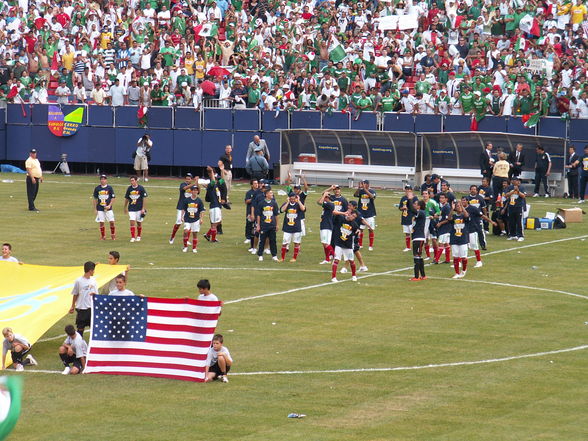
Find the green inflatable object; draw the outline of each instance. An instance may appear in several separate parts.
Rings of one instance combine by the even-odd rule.
[[[22,384],[22,378],[14,376],[10,376],[8,377],[0,377],[0,441],[5,440],[16,424],[20,414],[21,406]]]

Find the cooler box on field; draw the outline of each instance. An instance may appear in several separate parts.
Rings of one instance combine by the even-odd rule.
[[[566,223],[579,223],[583,221],[583,214],[587,214],[580,208],[576,207],[577,208],[562,209],[558,208],[557,214],[563,218]]]
[[[364,164],[363,156],[361,155],[346,155],[344,158],[344,163],[347,164]]]
[[[317,158],[316,154],[308,153],[300,153],[298,157],[298,162],[316,163],[317,162]]]
[[[548,230],[549,229],[553,229],[553,225],[554,219],[546,218],[542,218],[538,221],[540,221],[540,229],[544,229]]]
[[[526,229],[533,230],[541,229],[540,219],[538,218],[527,218],[525,223]]]

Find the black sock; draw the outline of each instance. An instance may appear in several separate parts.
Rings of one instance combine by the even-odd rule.
[[[414,272],[415,278],[419,278],[419,268],[420,270],[419,259],[416,257],[413,258],[414,262]]]
[[[421,277],[425,277],[425,270],[424,261],[421,257],[421,259],[419,259],[419,265],[420,269]]]

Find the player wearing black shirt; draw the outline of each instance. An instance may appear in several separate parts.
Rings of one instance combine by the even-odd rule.
[[[179,195],[176,207],[177,213],[176,221],[173,227],[171,235],[169,241],[170,245],[174,243],[175,236],[178,230],[182,224],[182,210],[183,204],[185,199],[191,197],[191,187],[194,185],[198,185],[198,178],[197,176],[193,183],[193,176],[190,172],[185,175],[185,181],[179,184]]]
[[[146,211],[146,199],[148,195],[143,186],[137,183],[137,176],[131,176],[130,181],[131,185],[127,189],[125,196],[125,203],[124,210],[128,213],[130,221],[131,242],[140,241],[142,232],[142,224]]]
[[[257,253],[259,261],[263,261],[263,254],[265,241],[269,239],[270,250],[272,255],[272,259],[276,261],[278,260],[277,254],[276,233],[278,229],[277,218],[279,214],[279,208],[273,197],[273,191],[270,189],[266,189],[264,193],[264,198],[256,207],[256,231],[260,234],[258,249]]]
[[[403,252],[410,251],[412,227],[413,214],[410,208],[415,201],[418,201],[418,198],[413,195],[412,187],[408,186],[405,186],[405,194],[400,200],[399,205],[399,209],[401,212],[401,223],[405,237],[405,248]]]
[[[320,239],[325,255],[325,259],[319,263],[322,264],[326,264],[330,263],[334,255],[334,249],[332,245],[333,219],[333,213],[335,206],[331,200],[331,196],[329,192],[334,189],[333,185],[323,192],[317,203],[322,209],[319,228],[320,230]]]
[[[483,197],[485,203],[488,209],[494,205],[494,193],[488,178],[483,178],[481,184],[478,188],[478,194]],[[488,223],[484,220],[484,230],[487,234],[489,231]],[[488,211],[485,215],[489,215]]]
[[[202,223],[202,219],[205,209],[202,200],[198,197],[200,192],[198,185],[191,186],[191,193],[189,198],[185,198],[182,204],[182,219],[184,223],[184,230],[183,243],[184,247],[182,251],[187,253],[190,234],[192,232],[192,249],[193,253],[197,253],[197,247],[198,241],[197,234],[200,230],[200,226]]]
[[[450,215],[452,210],[451,205],[447,202],[447,198],[445,194],[441,193],[439,198],[440,208],[439,222],[437,224],[438,249],[435,254],[434,263],[438,264],[443,251],[445,251],[445,263],[450,263],[450,256],[451,252],[450,243],[450,238],[451,226],[449,222]]]
[[[463,207],[460,200],[455,202],[455,211],[451,213],[448,220],[451,227],[450,239],[455,275],[451,278],[458,279],[462,278],[466,275],[468,262],[467,257],[469,237],[468,231],[466,225],[469,219],[469,214]],[[460,263],[461,265],[462,271],[460,271]]]
[[[357,215],[355,210],[349,214],[344,212],[334,211],[334,219],[333,238],[335,246],[335,254],[332,267],[332,282],[337,282],[337,268],[340,260],[349,261],[351,268],[353,281],[357,281],[353,249],[354,235],[358,233],[359,227],[356,221]]]
[[[520,178],[513,178],[512,183],[506,190],[505,196],[507,200],[507,208],[509,219],[509,236],[508,240],[518,240],[519,242],[524,241],[523,224],[523,214],[526,208],[526,194],[524,189],[520,183]]]
[[[285,202],[280,208],[280,213],[285,213],[282,230],[283,230],[283,240],[281,252],[281,257],[280,261],[284,261],[290,242],[294,241],[294,248],[293,257],[289,262],[296,262],[300,249],[302,233],[302,221],[301,216],[306,209],[299,196],[295,192],[290,192],[288,201]]]
[[[370,184],[368,180],[363,180],[359,185],[357,190],[355,191],[354,196],[359,198],[358,201],[358,210],[361,215],[370,226],[369,235],[369,251],[373,251],[374,239],[375,237],[374,232],[375,226],[376,210],[374,201],[376,197],[376,192],[370,188]],[[360,225],[361,230],[359,234],[359,244],[361,248],[363,244],[363,230],[367,227],[364,225]]]
[[[424,261],[422,256],[423,248],[425,241],[425,230],[427,222],[426,204],[424,200],[415,201],[410,208],[414,218],[414,222],[412,236],[412,244],[414,267],[414,277],[409,280],[413,281],[418,281],[426,279],[424,267]]]
[[[208,166],[207,171],[210,181],[207,187],[205,199],[209,204],[209,213],[211,226],[208,232],[203,236],[207,241],[218,242],[216,238],[218,230],[217,229],[218,225],[222,222],[222,213],[221,208],[226,202],[226,185],[224,179],[221,178],[215,175],[212,167]]]
[[[473,250],[476,257],[476,264],[474,265],[475,269],[483,266],[481,258],[479,242],[478,241],[479,236],[482,231],[482,219],[492,223],[493,227],[497,225],[496,222],[490,220],[480,209],[479,205],[472,203],[476,201],[474,199],[470,201],[467,196],[461,198],[462,205],[469,215],[469,219],[466,225],[469,238],[468,247],[469,249]]]
[[[487,208],[485,200],[482,196],[478,194],[478,187],[475,185],[470,185],[470,194],[466,198],[469,204],[479,209],[481,213],[485,215],[487,220]],[[478,234],[478,242],[480,245],[482,250],[486,250],[486,244],[483,226],[482,216],[478,216],[475,220],[480,222],[480,226],[475,230]]]
[[[245,238],[245,243],[250,243],[250,247],[248,251],[254,253],[256,252],[255,243],[255,216],[254,209],[256,197],[263,198],[263,194],[259,188],[259,182],[253,178],[250,182],[251,187],[246,194],[244,200],[246,208]]]
[[[110,225],[111,236],[112,240],[116,239],[115,223],[114,214],[112,207],[115,197],[114,189],[107,183],[107,175],[100,175],[100,184],[94,190],[93,194],[94,202],[94,206],[96,214],[96,222],[98,222],[101,236],[101,240],[105,240],[105,221],[108,221]]]
[[[301,203],[305,205],[309,187],[304,175],[301,176],[303,187],[299,185],[290,186],[291,178],[291,174],[288,174],[287,182],[286,180],[287,185],[285,190],[287,194],[294,192],[298,196]],[[300,217],[301,223],[301,235],[303,238],[306,234],[305,219],[305,212],[302,212]]]

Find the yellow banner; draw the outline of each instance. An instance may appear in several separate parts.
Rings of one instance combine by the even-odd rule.
[[[6,327],[11,327],[14,333],[22,335],[33,345],[46,331],[67,314],[72,302],[71,291],[76,279],[83,275],[83,267],[56,267],[0,262],[0,330]],[[97,264],[94,276],[99,287],[107,283],[115,277],[126,270],[126,265],[117,265]],[[6,359],[7,366],[12,362],[9,352]],[[72,325],[75,321],[75,315],[71,315]]]

